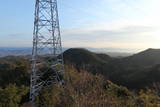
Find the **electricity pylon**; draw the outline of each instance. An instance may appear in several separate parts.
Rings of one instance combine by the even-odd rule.
[[[58,13],[57,4],[57,0],[36,0],[35,11],[34,31],[33,36],[33,40],[32,59],[32,66],[30,92],[30,98],[34,104],[34,102],[37,95],[38,96],[39,93],[42,88],[52,86],[50,85],[56,84],[60,85],[62,82],[61,75],[60,77],[60,72],[63,72],[64,68],[63,67],[63,59],[61,42],[60,29],[59,24]]]

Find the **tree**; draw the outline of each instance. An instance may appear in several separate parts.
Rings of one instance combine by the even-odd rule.
[[[0,88],[0,107],[19,107],[20,105],[21,100],[24,95],[26,95],[27,91],[28,93],[28,88],[24,86],[18,87],[14,84],[11,84],[9,85],[5,88],[4,89]]]

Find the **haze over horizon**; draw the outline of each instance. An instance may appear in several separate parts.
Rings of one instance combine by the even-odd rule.
[[[158,14],[158,10],[160,10],[159,6],[160,2],[159,0],[103,0],[99,1],[95,0],[89,1],[91,0],[83,0],[79,1],[71,0],[58,0],[60,21],[61,29],[61,34],[64,47],[80,47],[103,48],[110,48],[117,49],[135,50],[135,51],[139,50],[143,50],[149,48],[160,48],[160,23],[159,18],[160,20],[160,14]],[[0,47],[32,47],[32,37],[34,14],[34,6],[35,2],[32,0],[23,1],[19,0],[9,1],[11,0],[4,0],[0,5],[0,21],[1,19],[0,26],[0,38],[1,36],[0,43]]]

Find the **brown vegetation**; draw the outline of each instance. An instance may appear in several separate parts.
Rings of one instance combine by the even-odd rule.
[[[150,90],[145,90],[147,91],[141,90],[135,97],[135,93],[134,93],[130,91],[126,88],[121,86],[116,85],[109,81],[104,79],[103,76],[99,75],[93,75],[89,73],[84,71],[78,72],[73,68],[69,67],[66,67],[65,78],[65,84],[63,88],[55,86],[51,88],[46,88],[42,90],[40,95],[37,99],[37,104],[41,107],[53,107],[54,104],[54,107],[160,107],[160,103],[159,98],[154,91]]]

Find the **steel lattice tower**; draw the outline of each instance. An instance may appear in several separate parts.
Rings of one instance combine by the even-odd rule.
[[[50,86],[54,84],[58,84],[60,85],[62,83],[60,75],[60,72],[63,72],[63,57],[62,52],[61,39],[60,32],[58,15],[57,2],[56,0],[36,0],[35,11],[34,31],[33,36],[33,41],[32,60],[32,70],[31,79],[30,94],[30,98],[34,103],[35,98],[39,93],[42,88],[45,87]],[[45,59],[45,64],[44,62]]]

